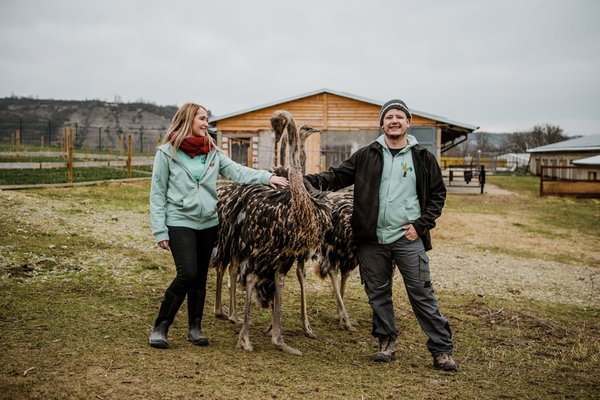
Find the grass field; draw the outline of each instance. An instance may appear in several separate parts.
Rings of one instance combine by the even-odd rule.
[[[0,185],[26,185],[49,184],[66,183],[67,179],[67,168],[55,168],[51,169],[0,169]],[[73,182],[80,182],[101,181],[115,179],[124,179],[128,178],[128,172],[126,168],[106,167],[88,167],[84,168],[73,168]],[[132,171],[131,178],[147,177],[151,177],[151,167],[137,166]]]
[[[455,358],[461,367],[457,373],[434,371],[425,344],[426,339],[415,321],[398,275],[394,287],[394,302],[401,334],[395,363],[380,365],[369,361],[377,346],[370,334],[370,309],[356,273],[351,278],[345,299],[351,319],[357,322],[357,332],[341,331],[334,316],[335,306],[329,283],[308,275],[308,308],[310,323],[318,339],[304,337],[299,319],[299,291],[294,272],[287,277],[283,309],[284,335],[287,343],[305,353],[300,358],[276,350],[265,332],[270,322],[270,312],[253,307],[251,334],[255,350],[251,353],[235,348],[239,326],[213,317],[214,271],[210,271],[203,329],[212,343],[203,349],[186,341],[186,311],[184,305],[169,333],[170,349],[151,349],[146,342],[164,290],[175,274],[169,253],[157,249],[150,234],[148,211],[148,182],[113,183],[100,186],[20,191],[0,191],[0,324],[4,358],[0,366],[0,398],[5,399],[185,399],[196,398],[219,399],[587,399],[597,398],[600,387],[600,223],[599,200],[538,197],[535,177],[489,177],[488,182],[514,192],[511,196],[450,195],[433,237],[432,274],[444,315],[449,319],[455,338]]]

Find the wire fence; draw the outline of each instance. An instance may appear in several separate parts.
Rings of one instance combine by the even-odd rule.
[[[16,120],[0,120],[0,143],[5,147],[11,147],[14,152],[19,145],[40,146],[41,149],[48,147],[62,147],[64,143],[65,128],[75,128],[74,148],[78,150],[119,151],[126,137],[132,135],[132,147],[134,152],[138,154],[153,154],[166,129],[160,128],[148,128],[140,127],[118,128],[109,125],[99,126],[72,124],[56,123],[48,119],[28,120],[20,119]]]

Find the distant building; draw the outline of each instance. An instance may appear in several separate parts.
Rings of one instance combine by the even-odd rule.
[[[499,165],[504,165],[501,167],[496,167],[496,170],[499,171],[504,170],[513,171],[517,169],[524,170],[528,166],[530,158],[530,154],[524,153],[506,153],[496,157],[496,163]]]
[[[541,173],[542,166],[544,166],[544,174],[552,177],[566,179],[597,180],[600,175],[600,165],[591,163],[584,162],[585,159],[591,158],[593,162],[600,154],[600,135],[591,135],[533,148],[526,151],[531,154],[530,165],[530,172],[539,176]],[[548,167],[573,167],[578,166],[582,168],[545,168]]]
[[[232,113],[211,118],[211,125],[217,129],[220,146],[234,160],[242,164],[257,168],[271,168],[273,161],[273,151],[274,137],[270,124],[270,119],[274,111],[284,109],[292,113],[298,126],[308,124],[321,130],[320,134],[312,134],[306,141],[306,173],[319,172],[338,165],[359,148],[374,141],[381,133],[379,126],[379,110],[386,101],[372,100],[350,94],[327,89],[321,89],[316,91]],[[476,130],[477,126],[454,121],[443,117],[411,109],[413,118],[409,133],[417,138],[419,142],[435,154],[438,159],[445,150],[466,139],[468,134]],[[404,99],[410,106],[410,99]]]

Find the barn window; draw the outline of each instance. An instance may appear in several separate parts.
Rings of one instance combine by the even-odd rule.
[[[427,149],[434,154],[436,154],[436,146],[435,127],[410,127],[408,133],[416,138],[418,143]]]
[[[251,149],[251,140],[248,138],[230,138],[230,151],[231,159],[236,162],[242,165],[246,166],[250,166],[249,160],[251,159],[250,155]]]

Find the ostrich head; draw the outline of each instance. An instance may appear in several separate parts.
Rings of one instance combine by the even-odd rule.
[[[306,140],[311,134],[320,132],[320,130],[309,125],[303,125],[299,131],[299,145],[300,149],[299,153],[301,169],[303,174],[307,173],[306,172],[306,145]]]
[[[274,112],[270,122],[275,134],[275,162],[276,166],[281,165],[285,167],[291,166],[296,168],[300,168],[300,147],[299,133],[292,115],[287,111],[283,110],[279,110]]]
[[[304,169],[305,159],[305,140],[314,133],[321,131],[309,125],[304,125],[298,130],[295,122],[292,116],[288,111],[282,110],[278,110],[273,113],[271,120],[271,125],[275,134],[274,153],[274,166],[289,166],[290,163],[296,162],[296,168]]]
[[[306,140],[311,134],[321,132],[318,128],[314,128],[310,125],[304,125],[300,127],[299,134],[300,144],[303,149]]]

